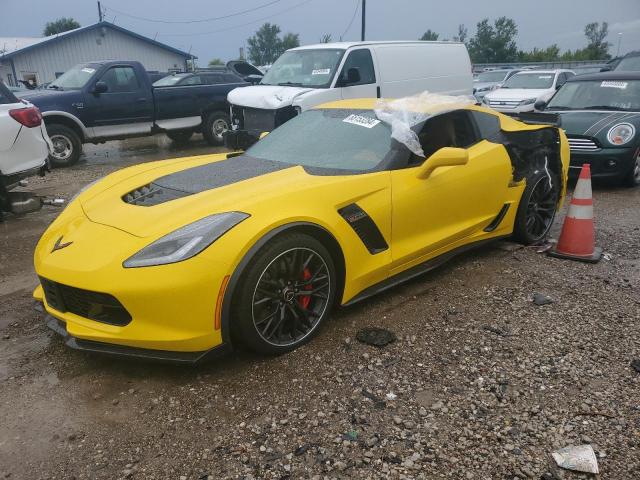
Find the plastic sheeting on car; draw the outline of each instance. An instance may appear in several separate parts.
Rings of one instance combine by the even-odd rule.
[[[464,107],[468,105],[478,103],[474,96],[455,96],[436,94],[426,91],[417,95],[391,100],[378,100],[374,110],[377,118],[391,126],[391,137],[403,144],[411,151],[420,157],[425,157],[417,133],[413,128],[424,122],[430,117],[442,112]]]

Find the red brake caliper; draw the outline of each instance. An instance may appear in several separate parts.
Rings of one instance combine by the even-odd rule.
[[[311,297],[308,295],[303,296],[299,297],[299,302],[302,308],[307,309],[311,301]],[[312,275],[309,269],[305,268],[303,272],[303,280],[306,281],[310,279]],[[311,284],[304,286],[304,290],[312,290],[313,288]]]

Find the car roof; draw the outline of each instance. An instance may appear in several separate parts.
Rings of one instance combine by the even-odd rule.
[[[412,40],[404,41],[398,40],[400,41],[372,41],[350,42],[343,42],[323,43],[308,45],[293,48],[289,50],[325,49],[347,49],[352,47],[374,45],[391,44],[423,44],[427,43],[442,44],[460,44],[460,42],[442,41],[428,41]]]
[[[568,81],[584,81],[609,80],[613,81],[622,80],[640,80],[640,72],[636,71],[611,71],[609,72],[601,72],[597,73],[585,74],[570,78]]]

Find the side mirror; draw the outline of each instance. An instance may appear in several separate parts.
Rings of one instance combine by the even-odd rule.
[[[612,71],[612,67],[610,65],[606,65],[608,66],[605,66],[601,68],[600,67],[600,72],[605,72]]]
[[[429,178],[434,170],[441,167],[464,165],[468,163],[469,156],[467,150],[462,148],[444,147],[437,151],[427,159],[419,169],[418,178],[423,179]]]
[[[535,110],[542,111],[546,108],[547,104],[548,103],[543,100],[539,100],[535,102],[534,106]]]
[[[108,86],[105,82],[101,81],[98,81],[94,86],[92,93],[97,94],[99,94],[104,93],[108,91]]]
[[[264,131],[260,133],[259,138],[260,139],[261,139],[267,136],[269,133],[268,131]]]
[[[255,74],[249,74],[251,75],[246,75],[244,78],[245,81],[252,84],[253,85],[259,84],[263,77],[263,76]]]
[[[359,83],[361,80],[359,70],[353,67],[348,69],[345,76],[343,75],[341,83],[342,86],[347,86]]]

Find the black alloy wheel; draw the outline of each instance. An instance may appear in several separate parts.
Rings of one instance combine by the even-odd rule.
[[[556,213],[559,196],[557,178],[551,173],[544,170],[535,173],[529,178],[521,199],[514,226],[514,236],[516,240],[524,244],[534,244],[543,240],[547,235],[553,223]]]
[[[335,269],[332,258],[324,246],[314,238],[301,234],[292,234],[280,238],[261,251],[244,276],[236,309],[238,322],[236,336],[252,349],[265,353],[280,353],[292,350],[305,343],[316,333],[320,324],[328,315],[335,297]]]

